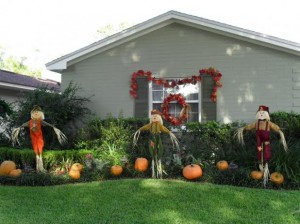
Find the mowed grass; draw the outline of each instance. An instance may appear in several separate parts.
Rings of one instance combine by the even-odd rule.
[[[197,223],[243,223],[247,224],[252,223],[300,223],[300,191],[255,189],[207,184],[205,183],[170,180],[138,179],[121,179],[116,180],[44,187],[30,187],[0,186],[0,223],[34,224],[61,223],[123,223],[178,223],[182,224]]]

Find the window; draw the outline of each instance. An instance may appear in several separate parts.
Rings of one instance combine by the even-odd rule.
[[[158,85],[153,82],[150,83],[149,106],[150,106],[149,111],[153,109],[157,109],[161,111],[161,105],[166,97],[171,93],[176,94],[180,93],[185,97],[185,101],[191,106],[190,116],[187,121],[201,121],[201,115],[200,111],[201,101],[201,86],[200,82],[196,84],[190,84],[180,85],[173,88],[166,88],[162,85]],[[169,112],[172,116],[179,117],[179,114],[182,108],[176,101],[169,103],[170,107]],[[166,80],[170,82],[175,79]]]

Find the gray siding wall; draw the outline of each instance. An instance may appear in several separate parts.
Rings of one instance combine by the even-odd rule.
[[[250,121],[254,119],[256,111],[259,105],[264,104],[270,107],[271,112],[280,110],[300,112],[300,66],[299,57],[236,39],[215,34],[179,24],[173,24],[114,48],[98,54],[72,65],[62,73],[62,89],[72,80],[81,85],[84,91],[83,95],[93,95],[90,107],[99,117],[104,117],[109,113],[117,117],[121,112],[125,118],[134,116],[134,101],[129,94],[131,73],[140,69],[152,71],[158,77],[184,77],[198,74],[199,69],[212,66],[220,70],[223,75],[222,81],[223,87],[218,89],[217,110],[217,120],[224,122],[239,120]]]
[[[25,93],[24,92],[8,89],[0,89],[0,98],[1,98],[9,103],[11,103],[21,99],[22,98],[23,98]]]

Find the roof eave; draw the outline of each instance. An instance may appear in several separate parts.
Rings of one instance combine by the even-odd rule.
[[[169,11],[169,12],[153,18],[147,21],[132,27],[99,41],[73,52],[46,64],[46,68],[51,71],[60,72],[64,70],[69,66],[80,61],[109,49],[156,30],[175,22],[202,29],[211,32],[221,34],[225,36],[232,37],[264,46],[282,51],[299,56],[300,56],[300,44],[284,40],[263,34],[247,30],[233,26],[210,20],[174,11]]]
[[[0,87],[6,88],[7,89],[20,90],[27,91],[31,91],[36,89],[36,87],[32,87],[28,86],[20,85],[9,83],[0,82]]]
[[[300,56],[300,44],[278,38],[268,35],[248,30],[233,26],[202,18],[200,19],[195,19],[195,16],[187,15],[183,17],[183,16],[176,14],[172,17],[179,20],[176,22],[183,24],[195,27],[204,30],[222,35],[239,39],[275,49]]]
[[[167,13],[160,16],[151,19],[143,23],[134,26],[101,40],[87,46],[57,59],[46,64],[46,68],[51,71],[56,71],[54,72],[65,70],[70,65],[82,60],[95,54],[97,54],[131,40],[144,35],[153,31],[161,28],[175,22],[169,19],[173,18],[170,13]],[[91,55],[90,52],[97,52]]]

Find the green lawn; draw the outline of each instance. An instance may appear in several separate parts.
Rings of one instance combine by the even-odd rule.
[[[300,223],[300,191],[253,189],[237,187],[216,185],[202,183],[170,180],[136,179],[122,179],[106,181],[45,187],[30,187],[0,186],[0,223],[8,224],[13,223],[39,224],[54,223],[123,223],[172,223],[188,224],[193,223],[246,223],[281,223]]]

